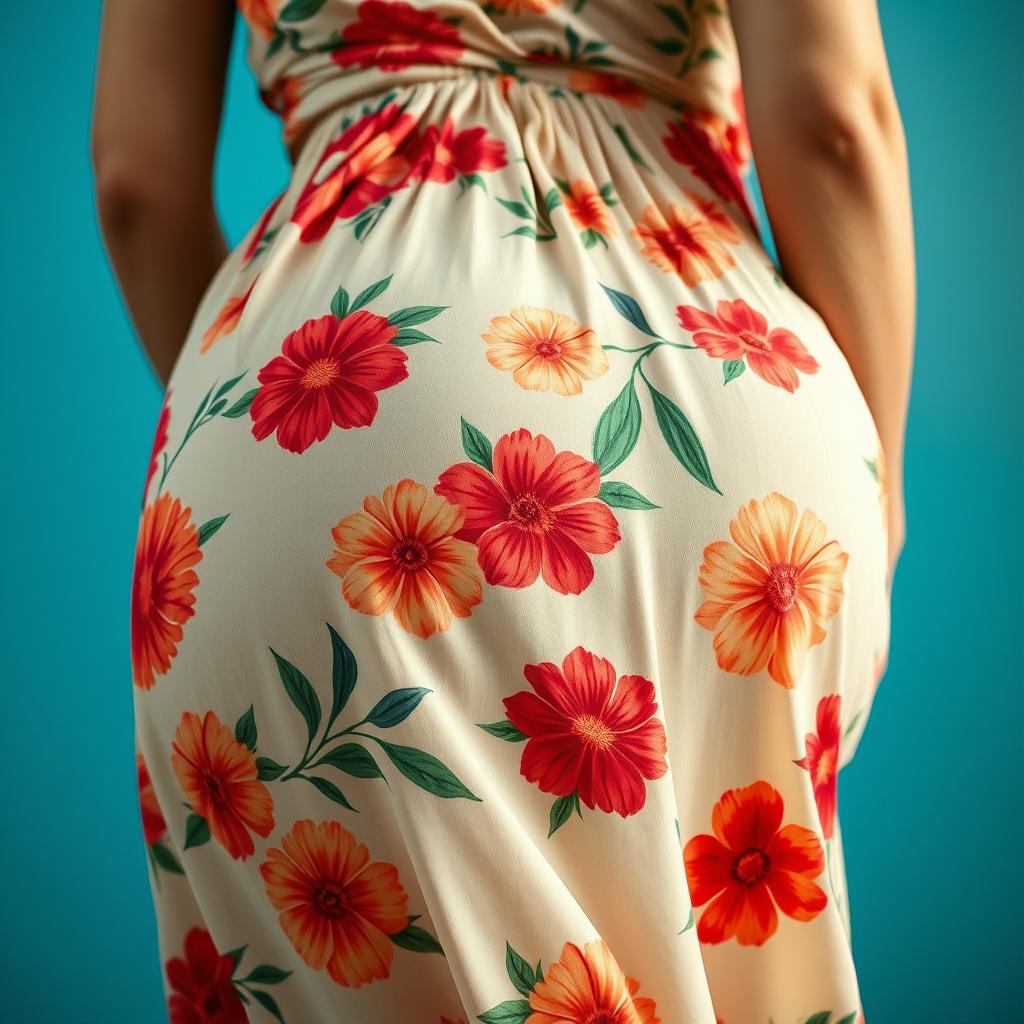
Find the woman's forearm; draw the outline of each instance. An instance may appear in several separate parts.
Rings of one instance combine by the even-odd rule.
[[[104,183],[101,171],[98,186],[98,209],[107,250],[127,308],[139,338],[161,383],[166,384],[201,296],[227,254],[227,246],[212,203],[186,207],[172,201],[173,194],[167,198],[147,197],[139,190],[113,182]]]
[[[759,176],[783,271],[791,286],[821,314],[844,353],[863,392],[878,428],[891,485],[898,490],[902,479],[903,448],[915,326],[915,285],[913,239],[906,148],[896,102],[883,94],[849,97],[844,108],[825,109],[814,127],[795,120],[789,130],[783,125],[755,144]]]

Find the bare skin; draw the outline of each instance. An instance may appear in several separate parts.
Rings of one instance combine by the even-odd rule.
[[[219,0],[105,0],[103,14],[91,136],[98,213],[107,251],[135,328],[157,376],[165,386],[200,298],[229,251],[213,204],[213,170],[234,17],[234,4]]]
[[[904,544],[903,450],[912,361],[916,311],[913,233],[905,135],[891,82],[875,0],[732,0],[730,7],[740,55],[751,138],[758,175],[786,281],[823,317],[851,367],[878,427],[887,471],[889,498],[889,564],[891,577]]]
[[[732,0],[731,11],[740,53],[754,156],[783,271],[792,287],[821,314],[851,366],[878,427],[888,474],[890,575],[904,543],[903,450],[915,324],[913,239],[905,138],[890,79],[875,0]],[[228,252],[213,202],[213,170],[235,6],[224,0],[105,0],[92,129],[92,149],[100,220],[109,255],[138,335],[161,382],[167,382],[201,296]]]

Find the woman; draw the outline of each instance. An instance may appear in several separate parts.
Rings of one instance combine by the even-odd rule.
[[[172,1021],[403,1022],[855,1022],[862,1011],[850,940],[835,778],[859,742],[888,650],[890,574],[903,540],[902,448],[914,322],[911,230],[905,149],[874,4],[785,3],[624,0],[243,0],[250,59],[263,99],[280,114],[293,171],[287,185],[228,253],[211,200],[211,174],[234,11],[208,0],[107,0],[93,132],[99,210],[110,254],[138,332],[166,389],[144,488],[131,605],[139,784]],[[744,181],[752,143],[783,271],[776,273],[761,243]]]

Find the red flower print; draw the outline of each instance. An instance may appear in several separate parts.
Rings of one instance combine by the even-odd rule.
[[[194,613],[195,596],[193,592],[199,581],[192,567],[201,560],[197,528],[190,521],[191,508],[182,506],[180,500],[164,492],[143,510],[136,549],[131,600],[131,651],[134,683],[144,689],[152,688],[156,674],[166,674],[183,636],[183,625]]]
[[[746,359],[751,369],[766,382],[792,393],[800,385],[796,370],[806,374],[815,374],[820,366],[793,333],[783,328],[769,329],[765,317],[754,310],[742,299],[730,300],[719,300],[716,308],[717,316],[692,306],[677,306],[677,317],[682,328],[695,333],[693,341],[711,357],[729,360]]]
[[[584,69],[574,69],[569,72],[568,85],[571,90],[583,93],[594,93],[612,98],[627,108],[640,109],[646,104],[648,95],[639,85],[627,78]]]
[[[810,772],[816,804],[824,838],[829,839],[833,836],[837,806],[837,782],[841,733],[840,720],[840,694],[833,694],[822,697],[817,706],[816,721],[817,733],[808,733],[805,739],[806,755],[794,763]]]
[[[169,430],[170,409],[169,405],[171,390],[167,389],[160,409],[151,452],[151,458],[143,490],[143,503],[148,494],[149,488],[158,466],[159,456],[168,442]]]
[[[249,748],[236,740],[230,728],[219,721],[213,711],[207,711],[202,721],[195,712],[186,711],[182,715],[172,745],[172,765],[192,811],[206,820],[211,834],[235,859],[244,860],[255,851],[250,829],[263,837],[269,836],[274,824],[272,799],[268,788],[259,780],[255,756]]]
[[[267,87],[260,90],[259,97],[265,106],[280,117],[283,125],[283,140],[289,148],[300,136],[306,125],[305,121],[298,119],[295,115],[304,93],[304,79],[300,76],[284,75],[274,81]]]
[[[212,323],[202,336],[199,349],[200,353],[206,352],[216,341],[235,330],[239,323],[259,275],[257,274],[245,292],[228,298]]]
[[[749,786],[725,791],[712,811],[713,835],[701,834],[689,840],[684,849],[684,861],[692,902],[697,908],[711,901],[698,920],[697,931],[699,941],[714,944],[735,937],[741,945],[762,945],[778,929],[777,909],[797,921],[810,921],[827,905],[827,895],[813,880],[823,872],[826,863],[821,842],[812,830],[792,824],[780,828],[784,809],[781,794],[761,779]]]
[[[386,487],[382,497],[366,495],[362,509],[343,518],[331,529],[336,549],[325,565],[342,580],[342,596],[352,608],[365,614],[382,615],[392,611],[400,627],[424,639],[451,626],[455,618],[466,618],[482,598],[482,582],[474,546],[457,537],[463,518],[463,509],[408,478]]]
[[[536,983],[529,995],[530,1014],[523,1024],[662,1024],[657,1016],[654,1000],[633,995],[639,990],[639,982],[623,973],[605,942],[598,938],[581,947],[571,942],[565,942],[558,960],[545,971],[544,978]]]
[[[332,59],[342,67],[357,65],[364,68],[375,67],[383,72],[396,71],[418,64],[456,64],[465,49],[456,27],[432,12],[420,10],[400,0],[364,0],[357,6],[358,20],[347,25],[342,32],[343,45],[332,52]]]
[[[250,408],[253,436],[260,441],[275,432],[280,447],[298,454],[326,438],[334,426],[346,428],[370,426],[379,407],[376,392],[398,384],[408,376],[406,351],[390,343],[398,331],[385,318],[363,309],[340,319],[330,314],[307,321],[284,339],[281,352],[257,373],[261,386]]]
[[[467,175],[479,171],[491,171],[504,167],[507,162],[504,141],[487,137],[486,127],[478,126],[456,132],[452,118],[446,117],[443,126],[430,125],[425,129],[420,153],[413,173],[424,180],[444,183],[452,181],[457,175]]]
[[[740,173],[740,168],[730,149],[729,140],[725,137],[728,127],[721,118],[707,112],[692,111],[684,114],[682,120],[667,125],[668,135],[662,139],[670,156],[689,169],[721,198],[738,205],[750,223],[754,224],[754,218]]]
[[[408,151],[418,148],[419,138],[415,133],[416,120],[394,103],[388,103],[381,110],[366,115],[355,122],[325,148],[291,215],[291,220],[300,226],[300,241],[306,242],[316,241],[324,236],[335,219],[352,217],[407,184],[411,166]]]
[[[145,843],[150,846],[160,841],[167,832],[166,822],[154,790],[148,768],[141,751],[136,751],[137,779],[140,807]]]
[[[715,632],[713,645],[718,666],[728,672],[747,676],[766,668],[771,679],[788,689],[797,686],[808,649],[826,638],[825,623],[839,610],[843,597],[843,577],[849,557],[834,539],[826,541],[826,525],[808,508],[800,514],[794,502],[775,491],[762,501],[751,499],[728,525],[735,544],[719,540],[705,547],[698,577],[706,598],[693,617],[699,625]]]
[[[243,267],[247,266],[255,257],[258,253],[262,244],[271,220],[286,193],[282,192],[267,207],[251,234],[247,245],[243,253],[241,263]]]
[[[260,869],[270,901],[279,912],[280,925],[304,961],[316,971],[326,968],[333,981],[351,989],[389,976],[393,957],[393,945],[390,936],[406,928],[408,897],[399,880],[397,869],[390,863],[370,861],[368,849],[337,821],[298,820],[280,842],[282,849],[270,849]]]
[[[173,990],[168,1002],[170,1024],[246,1024],[248,1017],[232,981],[236,963],[232,956],[219,954],[208,931],[195,926],[187,933],[184,943],[184,959],[175,957],[168,960],[165,969],[170,986]]]
[[[443,471],[434,490],[465,509],[465,523],[456,536],[478,545],[478,560],[489,584],[518,588],[530,585],[541,575],[548,586],[562,594],[579,594],[592,582],[594,571],[590,555],[610,552],[621,538],[615,516],[604,502],[592,500],[600,490],[600,471],[598,465],[572,452],[556,452],[550,439],[521,428],[500,438],[493,450],[493,472],[471,462],[461,462]]]
[[[523,751],[520,770],[526,780],[537,784],[542,791],[564,797],[576,791],[584,805],[628,817],[643,808],[646,797],[645,781],[659,778],[666,773],[666,735],[662,724],[655,716],[657,708],[653,683],[639,675],[623,675],[617,679],[612,663],[577,646],[565,656],[560,667],[550,662],[524,666],[524,674],[534,692],[524,691],[503,699],[508,718],[516,728],[530,737]]]

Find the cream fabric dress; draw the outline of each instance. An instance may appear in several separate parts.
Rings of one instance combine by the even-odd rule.
[[[759,239],[743,178],[750,158],[732,36],[722,1],[245,0],[251,63],[264,100],[280,113],[294,171],[207,288],[168,385],[145,485],[131,604],[140,796],[171,1021],[396,1024],[852,1024],[862,1013],[851,944],[835,781],[863,731],[889,643],[883,472],[875,427],[847,363],[820,317],[778,277]]]

